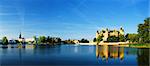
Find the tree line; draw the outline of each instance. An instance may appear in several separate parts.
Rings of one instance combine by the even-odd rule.
[[[84,38],[80,39],[82,40],[70,40],[70,39],[64,41],[64,44],[76,44],[76,42],[77,41],[77,43],[89,43],[89,40]]]
[[[57,37],[53,37],[47,36],[48,37],[43,36],[39,36],[38,38],[35,36],[33,36],[34,40],[33,44],[39,44],[37,45],[46,44],[51,45],[60,44],[61,42],[61,38]]]
[[[69,39],[64,41],[60,40],[62,39],[58,37],[54,37],[46,36],[48,37],[44,36],[38,36],[40,37],[33,36],[34,41],[30,42],[25,42],[17,40],[16,39],[14,44],[28,44],[41,45],[52,45],[61,44],[61,42],[63,42],[65,44],[75,44],[75,42],[76,41],[72,40]],[[4,45],[8,45],[9,43],[8,39],[6,38],[8,37],[3,37],[2,42],[1,44]],[[81,40],[77,40],[79,44],[80,43],[89,43],[89,40],[82,38]]]
[[[61,42],[61,38],[57,37],[53,37],[47,36],[48,37],[43,36],[39,36],[38,39],[35,35],[34,37],[33,35],[34,41],[31,42],[31,44],[41,45],[42,44],[46,44],[51,45],[60,44]],[[6,38],[8,37],[3,37],[2,40],[2,45],[8,45],[9,43],[8,39]],[[28,42],[18,41],[20,40],[15,40],[15,44],[24,44],[22,43],[27,44],[28,44]]]

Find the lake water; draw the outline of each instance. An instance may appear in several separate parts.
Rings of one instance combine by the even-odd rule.
[[[40,66],[47,65],[92,65],[90,66],[97,65],[101,65],[110,66],[114,65],[123,66],[123,65],[128,66],[144,66],[142,65],[148,66],[149,64],[149,49],[132,48],[126,47],[108,46],[89,46],[71,45],[60,45],[52,47],[44,47],[36,48],[33,46],[29,46],[31,45],[27,46],[25,47],[27,48],[0,48],[0,63],[2,66],[15,65],[13,66],[20,65],[36,65]]]

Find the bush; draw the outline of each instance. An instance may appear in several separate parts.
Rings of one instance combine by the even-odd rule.
[[[7,37],[3,37],[2,42],[3,45],[8,45],[8,41]]]
[[[109,36],[107,39],[108,42],[118,42],[119,40],[119,38],[115,36]]]

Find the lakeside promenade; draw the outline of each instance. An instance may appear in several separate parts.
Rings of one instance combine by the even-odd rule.
[[[128,42],[107,42],[109,43],[100,42],[98,45],[128,45]],[[89,43],[79,43],[76,45],[96,45],[98,44],[96,42],[93,42]]]

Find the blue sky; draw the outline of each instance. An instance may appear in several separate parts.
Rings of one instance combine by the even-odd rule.
[[[143,23],[143,20],[149,16],[148,10],[149,8],[149,0],[0,0],[0,38],[4,37],[2,36],[6,36],[9,38],[18,38],[19,33],[22,32],[23,36],[26,38],[30,38],[35,35],[36,36],[44,35],[47,36],[55,36],[60,37],[63,39],[70,39],[68,38],[75,39],[79,39],[83,38],[92,39],[95,37],[95,32],[99,29],[106,28],[115,29],[113,28],[119,29],[121,25],[125,30],[126,33],[137,33],[137,26],[139,23]]]

